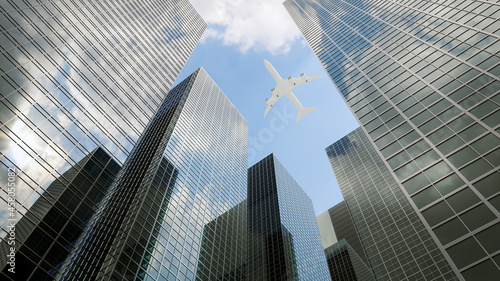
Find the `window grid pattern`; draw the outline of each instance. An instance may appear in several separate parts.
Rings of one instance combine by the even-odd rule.
[[[499,4],[492,1],[404,1],[296,1],[285,3],[295,21],[357,118],[385,159],[404,190],[405,196],[412,199],[412,204],[433,234],[441,249],[458,272],[475,272],[475,267],[491,266],[500,249],[486,242],[478,243],[477,234],[495,231],[490,226],[499,222],[500,214],[496,206],[498,192],[492,180],[498,177],[500,149],[500,79],[500,28],[498,24]],[[475,241],[483,251],[479,258],[457,266],[452,248],[458,244],[465,245],[466,241]],[[438,223],[444,224],[451,220],[462,230],[459,236],[442,238],[444,231],[435,227],[439,225],[426,219],[440,207],[452,211]],[[488,218],[479,226],[469,226],[460,216],[472,210]],[[455,203],[462,193],[472,195],[479,200],[473,203],[463,203],[467,209],[451,207],[448,197]],[[494,273],[499,271],[498,265],[490,268]]]
[[[96,148],[101,147],[121,165],[130,153],[145,127],[163,100],[199,39],[206,25],[188,1],[39,1],[3,1],[0,11],[0,139],[2,146],[0,161],[3,168],[15,167],[17,171],[18,204],[20,218],[57,178]],[[1,237],[5,236],[6,217],[2,214],[0,221],[2,226]],[[6,183],[5,173],[1,173],[0,184],[3,188]],[[6,205],[6,192],[2,189],[2,206]]]
[[[119,230],[103,263],[98,278],[122,280],[212,280],[217,276],[229,276],[238,270],[237,264],[241,265],[241,258],[245,253],[244,243],[235,244],[234,240],[240,238],[231,236],[233,230],[222,223],[228,216],[240,233],[246,226],[246,222],[229,210],[245,199],[247,160],[247,125],[246,121],[204,70],[201,68],[171,90],[164,104],[174,103],[178,94],[182,99],[176,110],[166,110],[164,114],[172,114],[172,121],[165,123],[169,118],[162,113],[163,105],[139,141],[145,148],[156,147],[153,159],[159,157],[163,160],[159,163],[154,160],[144,168],[146,154],[134,150],[140,168],[135,172],[130,169],[128,178],[133,181],[143,170],[147,170],[131,202],[125,215],[105,215],[115,220],[122,216],[128,219],[119,225]],[[217,250],[224,251],[223,247],[235,246],[224,259],[212,260],[212,264],[202,263],[198,264],[199,260],[205,261],[207,257],[199,254],[205,250],[203,246],[208,236],[213,233],[222,236],[217,242],[220,249],[212,249],[212,254]],[[156,135],[157,127],[164,127],[164,135]],[[124,195],[130,197],[131,191],[126,191]],[[113,201],[118,202],[124,201],[118,197]],[[219,218],[219,223],[209,223]],[[123,183],[128,181],[124,176]]]
[[[458,280],[434,241],[394,178],[361,128],[358,128],[326,149],[331,164],[364,249],[368,259],[368,264],[371,268],[377,280]]]
[[[325,249],[325,253],[332,281],[370,281],[375,280],[370,268],[366,265],[356,252],[345,239],[341,239],[336,243]]]
[[[73,249],[76,241],[84,232],[86,226],[118,173],[120,167],[102,148],[97,148],[64,173],[47,188],[46,196],[38,198],[26,214],[16,225],[16,267],[23,268],[15,274],[16,280],[53,280],[56,276],[65,260]],[[0,245],[2,272],[2,277],[6,280],[11,280],[12,274],[8,272],[7,255],[10,251],[7,240],[1,240]]]
[[[368,261],[360,240],[348,210],[347,205],[344,200],[328,210],[329,215],[338,241],[345,239],[348,244],[354,249],[359,256],[364,262],[364,263],[368,263]]]
[[[248,266],[249,273],[248,280],[329,280],[329,274],[320,235],[311,200],[275,156],[271,154],[250,168],[248,174],[249,183],[248,192],[249,251]]]

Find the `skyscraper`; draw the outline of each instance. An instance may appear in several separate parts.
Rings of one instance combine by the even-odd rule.
[[[248,194],[247,198],[248,210],[248,280],[262,281],[281,280],[330,280],[328,269],[311,200],[272,153],[253,166],[248,169]]]
[[[368,261],[353,222],[345,201],[342,201],[329,209],[323,213],[317,216],[318,224],[322,238],[333,234],[335,240],[339,241],[345,239],[351,247],[355,250],[365,263],[369,262]],[[325,229],[322,231],[321,225],[325,225]]]
[[[500,160],[500,64],[499,5],[490,1],[468,1],[452,2],[408,1],[404,2],[347,0],[340,1],[288,0],[285,5],[311,47],[361,125],[364,133],[400,189],[398,200],[405,198],[458,278],[468,280],[496,278],[500,275],[499,244],[492,238],[500,234],[499,190],[496,183],[500,176],[499,170]]]
[[[209,223],[245,199],[248,131],[246,121],[204,70],[200,68],[171,90],[143,133],[93,219],[88,229],[65,266],[59,280],[124,280],[167,279],[194,280],[199,256],[202,249],[204,235],[215,232],[221,234],[230,233],[228,229],[205,229],[222,225]],[[230,263],[236,263],[240,257],[234,256]],[[226,247],[222,240],[220,247]]]
[[[368,262],[377,280],[428,280],[441,278],[445,280],[457,280],[456,275],[421,220],[392,175],[363,131],[359,128],[327,148],[328,156],[353,221],[355,228],[367,257]]]
[[[247,201],[245,200],[229,210],[207,224],[203,229],[203,235],[198,262],[196,277],[200,280],[246,280],[247,264],[247,245],[248,241],[247,210]]]
[[[325,253],[332,281],[371,281],[375,280],[370,268],[369,268],[345,239],[342,239],[325,249]]]
[[[363,247],[348,210],[346,203],[343,201],[317,216],[318,225],[330,273],[332,280],[350,280],[354,281],[359,280],[375,280],[371,268],[367,265],[368,261]]]
[[[352,281],[361,280],[375,280],[371,268],[367,265],[368,261],[365,254],[365,251],[362,245],[357,232],[344,200],[316,217],[318,224],[319,230],[325,251],[326,259],[332,280]]]
[[[0,263],[2,267],[2,279],[29,280],[52,280],[58,273],[65,260],[74,248],[75,243],[84,232],[86,224],[90,219],[118,173],[120,167],[102,148],[97,148],[81,160],[48,186],[47,191],[52,196],[48,197],[39,197],[26,214],[15,226],[15,237],[17,242],[15,246],[15,275],[7,270],[12,267],[8,262],[11,245],[6,241],[0,241]]]
[[[1,164],[0,183],[3,188],[7,184],[7,169],[15,169],[16,201],[17,220],[21,219],[39,197],[52,196],[46,191],[49,185],[99,146],[120,165],[124,162],[147,124],[163,100],[198,41],[206,25],[187,0],[147,1],[103,1],[78,2],[64,1],[8,1],[1,4],[0,29],[0,160]],[[0,212],[1,238],[6,236],[7,214]],[[6,210],[7,195],[3,189],[0,209]]]

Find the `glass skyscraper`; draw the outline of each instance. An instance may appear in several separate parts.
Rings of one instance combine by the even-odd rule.
[[[10,224],[7,201],[15,197],[15,219],[18,223],[15,251],[20,250],[18,257],[29,257],[30,269],[18,274],[31,274],[32,264],[38,265],[39,280],[48,273],[53,277],[61,267],[62,254],[72,250],[76,238],[87,225],[88,213],[82,214],[75,201],[90,198],[85,206],[95,210],[108,185],[87,193],[89,177],[73,177],[81,161],[93,153],[110,155],[113,164],[120,167],[131,152],[139,137],[165,97],[200,38],[206,26],[202,19],[187,0],[146,1],[93,1],[89,2],[59,1],[3,1],[0,10],[0,160],[1,164],[0,183],[2,187],[0,209],[1,238],[6,242]],[[15,193],[7,195],[8,171],[14,171]],[[23,236],[22,225],[29,225],[35,240]],[[100,160],[90,176],[95,176],[107,164]],[[39,212],[42,205],[50,213],[62,212],[64,216],[44,215]],[[62,229],[60,238],[71,237],[70,242],[52,241]],[[38,243],[25,244],[24,238]],[[64,228],[60,225],[61,221],[68,222]]]
[[[196,45],[206,26],[202,19],[187,0],[145,1],[100,1],[80,2],[64,1],[3,1],[0,10],[0,160],[1,164],[0,183],[2,187],[7,185],[7,169],[14,169],[16,173],[16,201],[19,221],[40,196],[51,197],[50,193],[44,194],[50,184],[99,146],[120,165],[125,161],[142,132],[170,89],[174,81]],[[6,235],[7,213],[0,212],[0,222],[2,226],[1,237]],[[5,210],[7,197],[6,190],[2,189],[0,209]]]
[[[97,148],[81,160],[48,186],[47,191],[52,196],[48,197],[39,197],[26,214],[15,226],[16,236],[15,265],[17,269],[14,275],[7,270],[12,267],[7,263],[11,245],[6,241],[0,241],[0,262],[2,266],[2,277],[6,279],[15,277],[14,280],[53,280],[66,259],[74,248],[75,243],[85,231],[85,227],[99,205],[119,171],[120,167],[102,148]]]
[[[355,250],[365,263],[369,262],[368,261],[351,217],[346,203],[344,200],[329,209],[323,213],[317,216],[318,224],[320,228],[320,233],[322,237],[333,234],[333,239],[338,241],[345,239],[351,247]],[[322,225],[327,225],[329,224],[332,226],[327,228],[322,231]]]
[[[458,280],[456,275],[419,217],[417,213],[413,208],[375,148],[360,127],[326,149],[331,164],[363,248],[368,260],[368,264],[371,268],[377,280]]]
[[[103,201],[84,236],[79,242],[76,249],[67,261],[59,280],[149,280],[166,279],[195,280],[198,268],[198,259],[204,249],[204,242],[208,233],[217,233],[222,236],[230,236],[231,231],[221,223],[209,224],[214,220],[244,200],[246,193],[246,177],[248,126],[246,121],[204,70],[200,68],[171,90],[143,133]],[[234,255],[227,258],[232,265],[240,262],[241,257]],[[240,215],[232,223],[244,226],[245,220],[239,221]],[[215,272],[222,275],[231,274],[229,265],[227,272]],[[223,239],[217,242],[220,247],[226,247]]]
[[[330,280],[328,269],[314,212],[312,201],[272,153],[248,169],[248,194],[247,198],[248,210],[248,281],[294,280]]]
[[[245,200],[229,210],[207,224],[203,229],[203,235],[196,275],[197,280],[234,280],[242,281],[246,280],[247,264],[247,245],[248,241],[247,228],[247,201]]]
[[[400,190],[396,199],[409,202],[409,209],[404,213],[416,215],[457,277],[462,280],[496,280],[500,274],[500,245],[495,237],[500,235],[500,192],[498,188],[500,157],[500,53],[500,25],[498,21],[500,6],[492,1],[433,1],[287,0],[285,6],[357,119],[362,126],[360,130],[365,134]]]
[[[343,201],[317,216],[318,225],[330,273],[332,280],[355,281],[357,280],[362,281],[375,280],[371,268],[367,266],[368,262],[365,252],[355,227],[348,210],[346,203]]]

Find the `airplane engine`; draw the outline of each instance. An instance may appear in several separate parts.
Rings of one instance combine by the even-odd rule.
[[[293,78],[294,77],[290,76],[288,78],[289,80]]]
[[[306,75],[303,73],[300,74],[301,78],[302,77]]]
[[[275,88],[273,88],[272,87],[271,92],[274,92],[275,90]]]

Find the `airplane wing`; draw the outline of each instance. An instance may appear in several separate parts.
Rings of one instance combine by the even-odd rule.
[[[264,64],[267,69],[273,78],[277,81],[282,79],[281,77],[271,64],[266,60],[264,60]]]
[[[297,86],[304,83],[309,82],[316,79],[321,78],[321,76],[317,76],[307,77],[305,74],[301,74],[300,77],[294,78],[293,77],[288,79],[289,82],[293,84],[293,87]]]
[[[276,95],[272,94],[274,95],[270,98],[266,98],[266,100],[265,100],[268,105],[264,114],[264,118],[273,106],[276,101],[280,98],[278,95]]]

